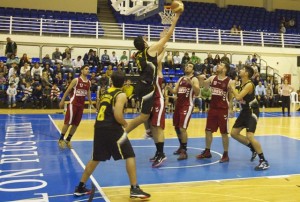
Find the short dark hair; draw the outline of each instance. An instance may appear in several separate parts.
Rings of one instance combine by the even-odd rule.
[[[125,78],[125,74],[122,72],[118,71],[114,71],[111,76],[111,79],[114,87],[119,88],[121,88],[124,84]]]
[[[82,70],[86,67],[90,67],[88,66],[90,65],[86,64],[84,65],[79,69]]]
[[[185,66],[185,67],[190,64],[193,65],[193,71],[195,67],[195,65],[190,61],[186,63]]]
[[[142,36],[139,36],[135,38],[134,41],[134,45],[137,50],[142,51],[145,49],[145,44],[144,40]]]
[[[252,77],[254,74],[254,70],[251,66],[247,65],[245,65],[244,68],[245,70],[248,74],[248,78],[252,78]]]

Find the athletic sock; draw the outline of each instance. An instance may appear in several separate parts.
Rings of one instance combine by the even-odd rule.
[[[157,150],[157,152],[162,153],[164,152],[164,142],[157,142],[159,143],[155,143]]]
[[[253,153],[255,150],[252,144],[250,143],[246,146],[250,148]]]
[[[66,141],[69,141],[67,142],[71,141],[71,139],[73,135],[71,134],[70,133],[66,139]]]
[[[265,158],[263,153],[259,154],[258,155],[261,161],[265,161]]]
[[[187,143],[181,143],[181,148],[185,150],[186,152],[187,148]]]
[[[66,135],[61,133],[60,139],[58,140],[64,140],[64,135]]]

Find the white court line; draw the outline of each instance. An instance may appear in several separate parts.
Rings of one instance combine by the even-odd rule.
[[[90,177],[90,178],[93,183],[103,197],[104,200],[108,202],[110,201],[105,194],[100,186],[96,180],[93,176],[92,174]],[[74,149],[71,149],[72,152],[75,157],[83,169],[85,169],[85,167],[84,163],[83,163]],[[49,118],[59,132],[60,133],[61,133],[60,129],[58,127],[55,123],[51,116],[52,115],[48,115]]]

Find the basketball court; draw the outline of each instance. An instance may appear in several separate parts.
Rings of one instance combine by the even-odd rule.
[[[167,115],[165,135],[166,135],[165,152],[168,158],[160,168],[152,168],[148,159],[154,155],[155,147],[151,139],[143,140],[144,129],[141,125],[129,135],[136,154],[138,180],[144,190],[152,194],[151,201],[285,201],[300,201],[300,176],[300,159],[298,154],[300,150],[299,132],[299,118],[300,112],[292,112],[292,117],[282,117],[280,112],[262,112],[258,123],[257,138],[261,143],[266,157],[269,161],[271,168],[265,171],[253,171],[259,160],[250,163],[251,154],[249,149],[230,138],[229,163],[219,164],[219,160],[223,151],[221,136],[216,134],[212,145],[213,155],[212,159],[198,160],[194,157],[205,148],[204,130],[206,114],[197,112],[193,114],[189,129],[188,153],[189,157],[186,161],[178,161],[176,156],[171,153],[178,148],[178,144],[172,125],[171,114]],[[0,183],[1,201],[89,201],[90,196],[74,197],[72,192],[79,181],[85,165],[91,157],[92,149],[93,128],[95,113],[86,113],[74,137],[73,150],[59,150],[57,142],[63,123],[64,114],[21,114],[27,111],[25,110],[12,114],[12,111],[7,110],[7,114],[0,115],[1,123],[1,166]],[[92,201],[129,201],[129,183],[125,169],[125,161],[110,161],[100,164],[87,184],[89,188],[94,187],[95,191]],[[126,114],[126,118],[129,120],[137,114]],[[230,125],[231,126],[236,118],[231,118]]]

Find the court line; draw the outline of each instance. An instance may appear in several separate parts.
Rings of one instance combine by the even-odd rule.
[[[108,202],[110,201],[96,180],[92,174],[90,177],[90,178],[93,183],[103,197],[104,200]],[[74,149],[71,149],[71,153],[72,152],[76,159],[83,169],[85,169],[85,167],[84,163],[83,163]],[[51,121],[54,125],[58,132],[61,133],[60,129],[58,127],[55,123],[50,114],[48,114],[48,116]]]

